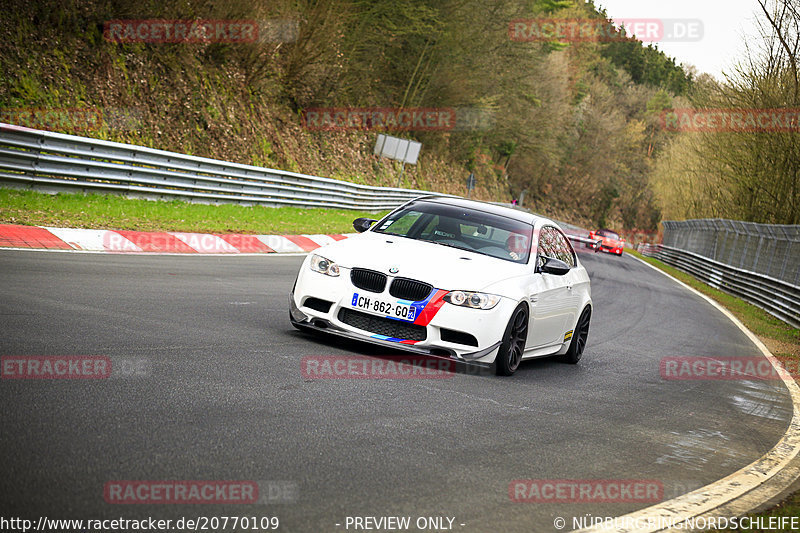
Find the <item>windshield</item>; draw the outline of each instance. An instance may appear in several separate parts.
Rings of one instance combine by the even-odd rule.
[[[428,202],[415,202],[385,217],[372,231],[379,233],[394,235],[456,248],[518,263],[527,263],[529,257],[532,232],[532,225],[509,218],[481,211]]]
[[[600,230],[597,232],[597,236],[598,235],[612,239],[619,240],[620,238],[618,234],[612,231],[608,230]]]

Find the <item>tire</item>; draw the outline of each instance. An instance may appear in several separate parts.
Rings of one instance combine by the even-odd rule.
[[[527,337],[528,327],[528,310],[526,304],[520,304],[514,311],[504,332],[501,345],[498,352],[495,362],[496,371],[497,375],[506,376],[512,375],[518,368],[523,354]]]
[[[582,312],[576,326],[567,352],[560,357],[562,361],[569,364],[577,364],[581,358],[587,342],[590,322],[591,318],[591,307],[586,307]]]

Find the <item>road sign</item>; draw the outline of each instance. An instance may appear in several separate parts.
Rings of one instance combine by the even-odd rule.
[[[379,133],[374,150],[374,155],[399,160],[404,163],[412,164],[416,164],[417,162],[421,147],[421,143],[382,134]]]

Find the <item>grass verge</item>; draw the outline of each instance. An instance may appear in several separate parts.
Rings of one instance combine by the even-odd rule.
[[[371,213],[340,209],[310,209],[290,207],[277,208],[258,206],[244,206],[233,204],[206,205],[177,201],[156,201],[133,199],[112,195],[57,194],[53,195],[32,191],[0,189],[0,223],[75,228],[152,231],[177,231],[207,233],[280,234],[327,233],[353,233],[352,221],[359,217],[380,218],[384,213]]]
[[[739,320],[763,342],[776,358],[783,362],[800,360],[800,331],[779,320],[763,310],[736,297],[709,286],[693,277],[656,259],[644,256],[632,250],[631,254],[657,267],[716,301],[733,313]],[[748,514],[755,520],[761,520],[763,524],[769,524],[770,519],[776,520],[780,517],[800,517],[800,491],[792,494],[777,506],[760,513]],[[796,529],[775,527],[767,530],[771,532],[783,532],[796,531]],[[747,531],[758,532],[765,530],[754,528]],[[795,380],[800,382],[796,374]]]

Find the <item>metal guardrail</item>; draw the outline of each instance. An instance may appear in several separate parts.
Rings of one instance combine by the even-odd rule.
[[[369,211],[390,210],[418,196],[431,194],[448,195],[417,190],[362,185],[325,178],[169,152],[144,147],[44,131],[0,123],[0,184],[7,187],[30,188],[47,192],[94,192],[122,194],[129,197],[153,199],[174,198],[197,203],[231,203],[277,207],[286,206],[355,209]]]
[[[593,239],[589,239],[589,238],[567,232],[564,232],[570,240],[574,242],[577,242],[588,245],[594,249],[599,248],[601,240]]]
[[[369,211],[389,210],[417,197],[426,195],[453,196],[429,191],[363,185],[326,178],[193,156],[150,148],[40,130],[0,123],[0,186],[35,189],[46,192],[91,192],[123,194],[129,197],[153,199],[173,198],[199,203],[233,203],[274,207],[286,206],[355,209]],[[588,233],[583,229],[561,223],[562,227]],[[570,235],[580,242],[592,242]],[[494,202],[509,207],[513,205]]]
[[[638,250],[644,255],[657,258],[665,263],[691,274],[711,286],[732,294],[759,307],[796,328],[800,328],[800,287],[760,273],[741,269],[692,252],[665,245],[641,244]]]
[[[698,220],[674,221],[663,221],[664,230],[663,245],[692,252],[739,269],[744,269],[784,281],[792,285],[800,285],[800,225],[762,224],[722,219],[702,219]]]

